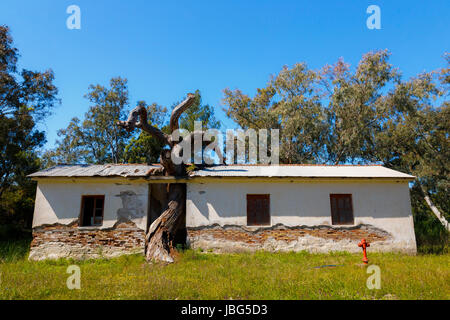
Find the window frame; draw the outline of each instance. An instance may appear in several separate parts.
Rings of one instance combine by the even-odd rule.
[[[105,195],[82,195],[81,198],[81,206],[79,218],[79,227],[90,228],[100,227],[103,225],[104,217],[105,197]],[[84,215],[85,199],[87,199],[88,198],[94,198],[93,213],[94,221],[97,216],[95,215],[96,205],[96,200],[100,198],[102,198],[103,202],[101,210],[101,224],[85,225],[83,225]]]
[[[270,194],[246,194],[246,210],[247,226],[250,227],[271,226],[272,222],[271,208],[270,199]],[[254,223],[250,223],[249,218],[249,199],[251,198],[255,198],[266,199],[268,202],[268,222],[266,223],[260,223],[258,224]]]
[[[331,221],[332,225],[338,226],[341,225],[354,225],[355,221],[354,207],[353,204],[353,198],[352,194],[348,193],[331,193],[329,194],[330,204]],[[351,218],[352,219],[347,222],[341,223],[337,221],[334,221],[334,219],[335,215],[339,215],[338,211],[334,213],[333,210],[333,198],[337,199],[342,198],[349,198],[350,202]],[[341,220],[343,219],[339,219],[337,220]],[[338,210],[337,207],[336,210]]]

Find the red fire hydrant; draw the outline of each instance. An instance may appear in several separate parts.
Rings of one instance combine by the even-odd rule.
[[[368,264],[368,260],[366,252],[366,248],[371,246],[370,245],[364,237],[358,245],[360,247],[362,247],[363,251],[363,260],[362,260],[364,264]]]

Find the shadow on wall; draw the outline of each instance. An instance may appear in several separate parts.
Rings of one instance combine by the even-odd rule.
[[[144,219],[146,214],[143,203],[139,198],[139,196],[133,191],[126,190],[128,191],[121,191],[119,195],[116,195],[116,197],[120,197],[122,202],[122,208],[117,209],[117,221],[131,221],[138,222],[138,224],[141,224],[143,219]]]
[[[142,202],[134,191],[123,191],[119,193],[121,194],[115,196],[121,198],[123,208],[119,208],[117,211],[117,216],[118,220],[122,219],[127,220],[137,219],[145,217],[145,213]]]

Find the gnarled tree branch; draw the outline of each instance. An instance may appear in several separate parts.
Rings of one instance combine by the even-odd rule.
[[[183,112],[186,110],[194,103],[195,99],[195,95],[191,93],[188,93],[187,98],[173,109],[170,120],[170,124],[169,122],[171,132],[175,131],[175,130],[179,129],[179,125],[178,121]]]
[[[144,105],[139,105],[131,111],[127,120],[128,121],[118,121],[117,124],[125,129],[129,132],[133,131],[135,128],[139,128],[153,136],[159,140],[162,144],[172,146],[170,136],[164,133],[156,127],[151,126],[148,122],[147,111]]]

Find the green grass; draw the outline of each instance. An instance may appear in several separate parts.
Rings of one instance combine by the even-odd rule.
[[[410,256],[398,254],[383,254],[369,253],[370,262],[381,267],[381,290],[369,290],[366,286],[367,279],[370,275],[366,273],[366,267],[361,265],[361,255],[342,253],[325,254],[293,253],[272,253],[260,252],[253,254],[230,254],[218,255],[189,250],[180,253],[178,262],[171,265],[147,264],[142,256],[125,256],[110,260],[94,260],[79,262],[67,260],[36,262],[30,262],[26,260],[29,242],[21,241],[12,243],[0,242],[0,299],[450,299],[450,255],[428,255]],[[78,264],[81,269],[81,290],[69,290],[66,286],[67,277],[71,276],[65,272],[70,264]],[[343,265],[333,268],[313,268],[330,264]]]

